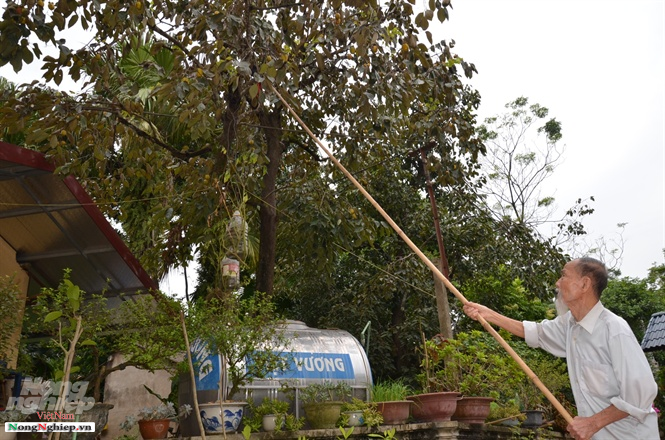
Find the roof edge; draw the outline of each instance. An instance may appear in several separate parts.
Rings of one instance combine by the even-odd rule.
[[[70,175],[62,180],[80,204],[100,230],[106,237],[122,258],[141,281],[146,288],[153,290],[159,290],[159,286],[148,274],[103,214],[97,205],[94,201],[80,184],[74,176]]]
[[[75,198],[125,262],[139,279],[146,289],[153,290],[159,290],[158,284],[151,278],[101,211],[98,206],[73,175],[61,179]],[[51,172],[55,170],[55,165],[47,159],[43,153],[0,141],[0,160],[8,161],[38,169]]]
[[[44,154],[38,151],[28,149],[1,141],[0,142],[0,160],[4,160],[9,161],[34,168],[52,172],[55,170],[55,165],[49,161]]]

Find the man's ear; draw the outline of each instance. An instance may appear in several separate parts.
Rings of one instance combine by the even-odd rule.
[[[582,284],[582,288],[584,291],[593,290],[593,284],[591,278],[588,276],[583,276],[581,279]]]

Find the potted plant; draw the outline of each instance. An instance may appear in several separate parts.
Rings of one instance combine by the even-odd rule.
[[[303,388],[298,392],[302,401],[306,420],[312,429],[330,429],[336,426],[341,414],[342,405],[351,397],[351,388],[347,383],[341,382],[324,381],[324,382],[311,384]]]
[[[106,377],[113,372],[120,371],[130,366],[152,372],[162,369],[174,375],[178,370],[182,353],[185,347],[182,333],[179,326],[174,325],[182,306],[178,301],[159,292],[150,294],[145,294],[123,301],[119,308],[105,312],[106,323],[94,337],[97,344],[92,347],[83,347],[89,353],[88,374],[85,378],[93,384],[93,396],[96,401],[100,401],[100,391]],[[122,354],[122,361],[112,366],[103,361],[111,354]]]
[[[438,339],[428,340],[425,344],[430,369],[428,377],[420,376],[421,381],[427,379],[429,384],[440,390],[458,391],[464,396],[458,403],[450,419],[466,423],[483,423],[489,414],[490,403],[501,396],[502,392],[511,394],[523,375],[517,364],[510,358],[504,355],[491,337],[479,331],[472,331],[468,333],[460,333],[453,339],[444,340]]]
[[[344,402],[341,409],[341,425],[346,426],[358,426],[365,425],[369,427],[375,427],[384,423],[382,414],[378,411],[376,403],[364,401],[354,397],[350,402]]]
[[[304,425],[304,418],[296,418],[295,415],[289,413],[290,403],[286,401],[272,398],[264,398],[260,405],[256,406],[250,398],[248,406],[250,416],[243,419],[245,426],[249,426],[252,432],[256,432],[262,429],[264,431],[280,431],[283,429],[287,431],[297,431]]]
[[[457,405],[457,401],[461,398],[461,393],[455,390],[444,390],[441,385],[435,379],[435,375],[440,360],[437,355],[436,348],[432,346],[433,341],[426,341],[423,333],[422,337],[423,341],[423,357],[421,363],[422,372],[416,377],[421,384],[423,392],[415,395],[407,396],[407,400],[413,401],[411,411],[414,418],[419,421],[426,422],[430,422],[449,421],[455,411]],[[446,341],[437,338],[437,341]]]
[[[80,434],[80,439],[85,440],[100,434],[108,418],[108,410],[113,406],[97,403],[91,398],[85,398],[86,385],[72,381],[80,371],[80,366],[75,365],[77,350],[82,347],[97,345],[92,337],[99,329],[96,322],[86,319],[102,312],[95,300],[85,301],[84,292],[70,280],[70,270],[65,270],[61,281],[57,288],[44,288],[37,299],[37,303],[32,311],[36,312],[37,318],[30,330],[40,330],[51,336],[49,343],[55,349],[53,360],[55,364],[61,365],[62,369],[56,368],[53,379],[58,388],[50,390],[44,397],[49,404],[46,409],[59,413],[76,413],[80,422],[95,422],[95,433]],[[55,432],[54,439],[67,438],[67,434]],[[94,414],[94,419],[88,418]]]
[[[405,424],[410,416],[410,412],[412,401],[406,399],[412,392],[409,386],[405,384],[402,380],[392,380],[373,384],[371,392],[371,399],[376,405],[377,409],[382,415],[384,424]]]
[[[529,349],[523,341],[519,341],[513,344],[516,350],[536,375],[551,392],[559,394],[568,387],[570,383],[565,362],[561,359],[544,352]],[[536,429],[545,423],[545,414],[556,413],[543,394],[525,374],[521,374],[519,382],[515,385],[516,400],[526,417],[522,424],[525,428]],[[565,403],[565,399],[560,398],[561,402]]]
[[[233,432],[237,430],[242,418],[247,402],[240,400],[234,400],[242,387],[257,379],[264,378],[275,372],[283,371],[290,366],[292,359],[287,351],[288,342],[284,334],[281,318],[276,312],[274,304],[262,294],[256,293],[246,298],[230,293],[220,292],[209,295],[209,299],[195,303],[190,310],[187,329],[199,343],[196,345],[207,347],[211,352],[220,354],[224,368],[220,369],[218,394],[216,401],[199,404],[205,430],[210,433]]]
[[[487,420],[492,424],[496,424],[498,423],[509,426],[517,426],[525,417],[520,408],[519,402],[515,399],[509,399],[508,401],[501,403],[495,401],[490,403],[490,411]]]
[[[265,399],[257,409],[257,413],[261,418],[261,424],[264,431],[280,431],[285,423],[286,415],[289,409],[289,403],[287,402],[276,399]]]
[[[130,431],[137,423],[142,437],[146,440],[151,439],[161,439],[166,438],[169,432],[169,426],[171,421],[176,421],[183,417],[187,417],[191,412],[192,408],[188,405],[183,405],[176,411],[174,404],[171,402],[163,402],[158,405],[141,408],[138,413],[138,418],[129,415],[121,425],[122,430]]]
[[[104,297],[87,294],[70,281],[70,270],[65,270],[58,288],[44,288],[31,312],[27,332],[51,335],[48,345],[30,349],[42,350],[56,367],[54,371],[41,373],[46,377],[50,377],[60,388],[51,392],[57,399],[56,404],[43,409],[64,412],[77,412],[80,422],[95,422],[96,434],[79,434],[77,438],[82,440],[99,434],[108,421],[108,412],[114,406],[101,402],[101,390],[105,379],[110,373],[132,366],[152,371],[169,367],[174,371],[177,364],[174,358],[183,348],[180,332],[172,330],[173,312],[176,303],[165,298],[160,302],[147,295],[137,300],[125,301],[120,308],[110,310]],[[112,368],[103,360],[117,352],[122,352],[126,360]],[[71,434],[62,433],[61,438],[71,438]]]

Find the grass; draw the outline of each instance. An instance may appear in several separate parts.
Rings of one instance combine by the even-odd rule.
[[[391,380],[372,385],[372,401],[377,402],[394,401],[405,400],[406,396],[411,395],[413,390],[401,380]]]

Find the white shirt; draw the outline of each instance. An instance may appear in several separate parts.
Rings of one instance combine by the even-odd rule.
[[[577,322],[570,312],[551,320],[545,320],[539,323],[524,321],[525,340],[529,346],[541,348],[558,357],[566,357],[571,385],[579,416],[589,417],[612,405],[630,415],[626,418],[608,425],[593,436],[594,440],[616,439],[621,440],[659,440],[657,416],[651,405],[657,394],[657,386],[645,355],[626,321],[608,310],[599,301],[581,321]]]

